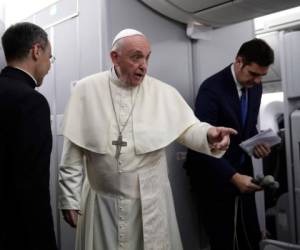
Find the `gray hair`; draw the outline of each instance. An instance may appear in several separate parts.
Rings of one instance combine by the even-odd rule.
[[[120,53],[123,46],[123,42],[124,44],[123,39],[122,37],[121,39],[117,40],[114,44],[111,50],[111,51],[115,51]]]

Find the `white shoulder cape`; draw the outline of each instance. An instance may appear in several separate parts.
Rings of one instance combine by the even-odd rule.
[[[132,116],[133,124],[133,131],[136,154],[142,154],[154,151],[165,147],[179,137],[183,132],[197,121],[192,110],[180,95],[176,89],[156,79],[146,75],[141,85]],[[111,100],[109,86],[111,79],[109,70],[96,74],[92,75],[79,81],[73,91],[66,110],[64,118],[63,134],[71,141],[79,146],[96,153],[105,154],[108,152],[107,147],[111,142],[108,136],[113,126],[116,122]]]

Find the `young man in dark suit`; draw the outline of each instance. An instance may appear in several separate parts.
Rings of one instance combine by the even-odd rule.
[[[43,78],[49,72],[52,54],[50,44],[46,32],[38,26],[30,23],[18,23],[7,29],[2,37],[2,43],[7,65],[0,74],[0,113],[1,117],[0,130],[0,156],[1,218],[0,249],[7,250],[57,250],[50,202],[49,181],[49,168],[52,143],[52,137],[50,123],[50,110],[46,98],[34,89],[42,84]]]
[[[229,149],[221,159],[217,159],[189,150],[185,166],[190,176],[192,188],[195,193],[205,228],[209,238],[211,250],[230,250],[234,249],[247,250],[258,250],[261,237],[255,203],[255,192],[262,188],[253,183],[253,169],[251,158],[238,146],[241,142],[257,134],[257,120],[262,94],[261,77],[267,74],[269,67],[274,62],[274,55],[273,51],[266,42],[260,39],[253,39],[243,44],[238,52],[234,63],[204,81],[199,90],[195,107],[196,116],[203,122],[207,122],[215,126],[224,126],[233,128],[238,131],[237,135],[232,137]],[[262,158],[270,154],[270,148],[266,143],[255,146],[254,155],[258,158]]]

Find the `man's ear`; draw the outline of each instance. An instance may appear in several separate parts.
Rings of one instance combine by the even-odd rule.
[[[34,44],[31,49],[31,55],[34,61],[35,59],[35,61],[39,58],[40,54],[40,45],[38,44]]]
[[[239,69],[241,69],[243,66],[243,58],[241,56],[237,56],[235,60],[236,64],[237,64]]]
[[[114,51],[111,51],[110,54],[111,59],[113,64],[116,65],[118,64],[119,55],[118,52]]]

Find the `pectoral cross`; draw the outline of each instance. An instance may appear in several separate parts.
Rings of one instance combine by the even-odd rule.
[[[118,160],[121,153],[121,148],[125,146],[127,146],[127,142],[122,140],[122,135],[123,134],[119,133],[118,139],[114,141],[112,141],[112,145],[115,145],[116,147],[115,159],[116,158]]]

